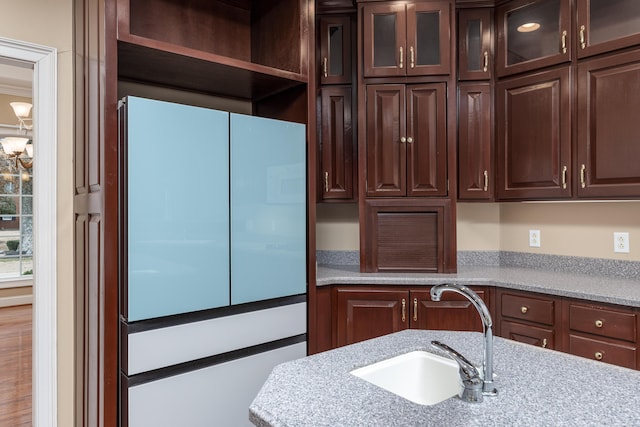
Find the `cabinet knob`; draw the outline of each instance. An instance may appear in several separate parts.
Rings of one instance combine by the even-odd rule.
[[[528,307],[526,306],[522,306],[521,308],[521,312],[522,314],[526,314],[528,311]]]
[[[407,138],[403,136],[403,137],[400,138],[400,142],[403,143],[407,142]]]
[[[603,353],[601,352],[595,352],[594,357],[597,360],[602,360],[603,358]]]
[[[413,138],[411,137],[407,137],[407,142],[409,143],[413,143]]]
[[[599,319],[595,321],[595,326],[598,328],[602,328],[603,326],[603,321]]]

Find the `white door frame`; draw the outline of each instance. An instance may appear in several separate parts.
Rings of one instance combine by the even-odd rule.
[[[32,393],[34,426],[57,426],[57,299],[56,240],[57,220],[56,189],[57,181],[57,49],[0,37],[0,56],[32,63],[34,68],[33,79],[33,134],[37,141],[34,147],[33,188],[34,206],[34,250],[33,265],[34,273],[33,300],[33,384]]]

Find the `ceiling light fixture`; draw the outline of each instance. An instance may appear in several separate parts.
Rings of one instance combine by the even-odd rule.
[[[17,169],[19,164],[25,169],[30,169],[33,165],[33,145],[28,143],[31,139],[22,137],[7,137],[0,139],[0,143],[6,155],[10,158],[15,158],[15,163]],[[32,160],[25,160],[25,158],[21,157],[24,153]]]
[[[33,127],[32,120],[29,116],[32,108],[32,104],[24,102],[11,102],[10,105],[19,121],[20,125],[20,130],[26,129],[27,130],[31,130]]]
[[[521,25],[517,27],[517,31],[519,32],[526,33],[535,31],[539,29],[540,28],[540,24],[536,22],[529,22]]]

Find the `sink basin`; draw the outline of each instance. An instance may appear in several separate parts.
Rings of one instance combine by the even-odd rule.
[[[411,401],[423,405],[433,405],[458,394],[460,388],[459,369],[457,363],[453,360],[424,351],[413,351],[360,368],[354,370],[350,373],[375,385]]]

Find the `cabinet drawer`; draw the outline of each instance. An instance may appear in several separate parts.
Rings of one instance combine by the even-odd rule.
[[[554,331],[550,329],[529,325],[506,321],[502,321],[500,325],[501,327],[501,336],[508,339],[536,346],[544,348],[555,349]]]
[[[637,319],[635,314],[592,307],[570,304],[570,329],[577,331],[619,339],[634,342],[636,341],[636,329]]]
[[[580,356],[633,369],[637,369],[636,356],[637,347],[619,343],[612,343],[576,335],[569,335],[569,353]]]
[[[550,299],[516,295],[505,293],[501,297],[501,315],[507,317],[519,319],[547,325],[554,325],[555,301]]]

